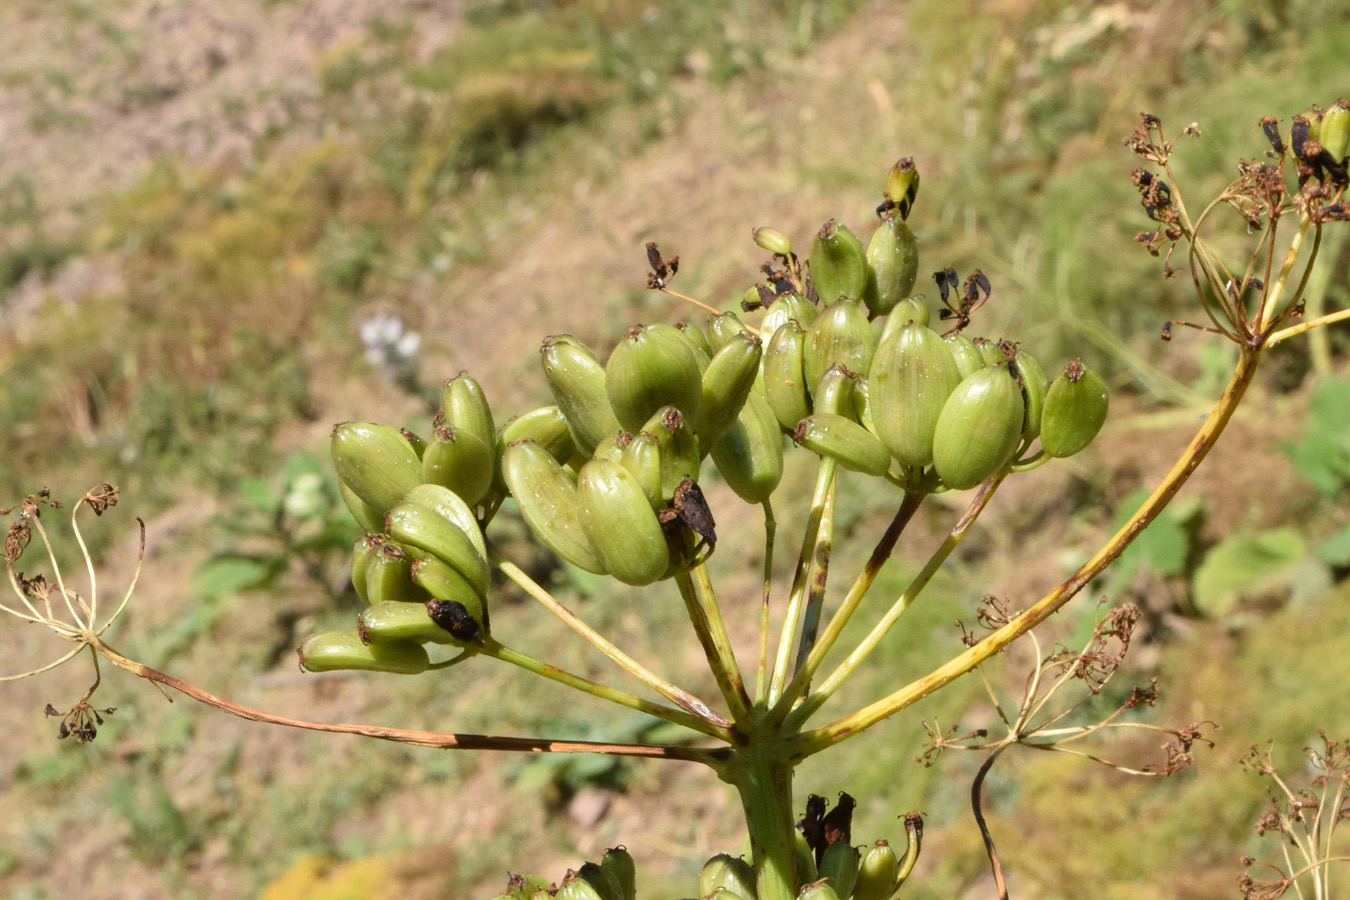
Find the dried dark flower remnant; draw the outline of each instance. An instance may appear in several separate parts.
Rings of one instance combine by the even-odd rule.
[[[645,246],[649,266],[651,270],[647,277],[647,285],[648,289],[662,290],[666,288],[678,271],[679,257],[674,256],[667,259],[663,258],[656,242],[648,242]]]
[[[73,736],[82,745],[94,740],[97,735],[97,727],[104,724],[104,716],[112,716],[116,709],[115,707],[96,709],[89,704],[86,698],[75,705],[70,711],[62,713],[49,703],[45,707],[44,714],[49,717],[60,717],[61,721],[58,728],[58,739],[62,740]]]
[[[117,504],[119,497],[119,489],[115,486],[108,483],[103,483],[87,492],[81,500],[89,506],[96,516],[100,516],[110,508]]]
[[[972,314],[989,300],[992,290],[990,279],[978,267],[965,280],[963,288],[958,290],[959,276],[952,266],[946,266],[943,270],[932,273],[943,307],[937,312],[941,321],[955,320],[955,324],[943,336],[958,333],[970,324]]]

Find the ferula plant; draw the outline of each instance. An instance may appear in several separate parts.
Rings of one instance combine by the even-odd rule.
[[[1137,241],[1194,282],[1198,310],[1164,327],[1189,326],[1237,345],[1237,363],[1220,397],[1172,468],[1124,525],[1063,581],[1023,610],[988,597],[960,653],[857,709],[830,702],[884,640],[904,640],[905,616],[1008,479],[1087,448],[1108,416],[1108,388],[1087,360],[1042,362],[1014,338],[980,336],[980,308],[996,294],[988,273],[958,273],[929,249],[932,282],[919,294],[919,245],[909,223],[921,181],[913,160],[903,159],[886,175],[876,222],[860,234],[831,219],[803,246],[770,226],[754,229],[754,242],[773,256],[735,313],[713,314],[702,324],[634,324],[605,359],[570,334],[549,337],[540,350],[541,369],[555,403],[509,417],[491,405],[478,381],[463,372],[445,383],[439,412],[422,436],[385,424],[343,422],[332,431],[332,457],[346,503],[365,533],[353,550],[351,579],[365,606],[345,630],[308,635],[297,651],[304,671],[361,670],[454,680],[460,667],[496,660],[687,730],[690,739],[654,745],[429,732],[289,719],[235,704],[120,654],[104,637],[131,597],[129,588],[110,614],[99,599],[90,564],[88,595],[77,593],[57,565],[43,520],[59,503],[43,492],[15,506],[4,552],[13,598],[3,608],[20,621],[44,624],[74,646],[40,673],[87,651],[96,673],[94,688],[60,717],[60,735],[88,741],[112,710],[91,705],[101,660],[243,719],[440,748],[611,754],[700,763],[738,791],[748,833],[748,857],[734,848],[709,860],[689,895],[711,900],[885,900],[901,890],[919,854],[923,819],[905,815],[906,847],[854,838],[847,794],[831,808],[818,795],[794,808],[793,770],[972,672],[1058,611],[1107,568],[1176,495],[1222,434],[1269,351],[1313,329],[1350,317],[1350,310],[1304,317],[1304,292],[1326,227],[1344,227],[1349,103],[1296,115],[1286,129],[1271,117],[1260,121],[1269,150],[1238,164],[1238,178],[1202,206],[1182,190],[1171,163],[1178,142],[1200,134],[1193,124],[1170,138],[1157,118],[1147,114],[1125,143],[1143,162],[1132,174],[1151,226]],[[621,582],[645,604],[679,593],[692,629],[662,641],[698,640],[718,694],[702,697],[660,675],[658,661],[636,659],[580,618],[494,545],[494,517],[512,503],[536,540],[571,566]],[[1153,703],[1153,690],[1141,688],[1097,726],[1068,726],[1049,698],[1073,680],[1095,695],[1123,657],[1137,609],[1101,613],[1091,639],[1081,650],[1040,653],[1016,707],[994,703],[1007,737],[930,729],[929,753],[960,747],[987,752],[972,795],[1001,894],[1007,892],[980,805],[980,783],[997,755],[1018,742],[1097,758],[1074,742],[1122,722],[1123,710]],[[719,516],[699,487],[715,472],[740,499],[763,509],[763,583],[756,645],[733,646],[707,562],[717,549]],[[563,626],[607,656],[626,678],[600,684],[515,649],[492,625],[494,571],[516,585]],[[840,643],[862,600],[927,497],[965,491],[965,505],[922,569],[852,647]],[[841,469],[894,496],[894,515],[859,572],[839,573],[831,565]],[[559,878],[513,875],[502,897],[632,900],[636,889],[631,855],[619,847]],[[792,578],[774,582],[776,492],[788,450],[819,458]],[[1167,764],[1139,772],[1158,775],[1184,765],[1201,726],[1174,729]],[[650,244],[648,287],[671,294],[678,263]],[[49,574],[33,574],[26,551],[35,532],[48,547]],[[106,484],[76,503],[101,515],[117,498]],[[1245,229],[1247,256],[1233,260],[1219,250]]]

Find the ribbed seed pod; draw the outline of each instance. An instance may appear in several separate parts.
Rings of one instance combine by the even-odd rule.
[[[900,215],[889,215],[882,219],[871,237],[867,250],[869,269],[864,301],[872,319],[888,314],[913,291],[918,271],[918,250],[916,237]]]
[[[494,446],[496,430],[491,409],[481,385],[466,372],[462,371],[443,385],[441,410],[447,423],[458,431],[467,431],[489,447]]]
[[[829,879],[829,883],[839,898],[847,898],[852,894],[858,874],[860,859],[858,851],[844,841],[832,841],[825,850],[818,868],[820,878]]]
[[[555,900],[605,900],[590,883],[575,872],[569,870],[555,896]]]
[[[649,325],[630,328],[611,354],[605,369],[605,385],[612,409],[622,428],[636,433],[655,411],[666,405],[674,405],[686,416],[697,417],[701,403],[702,383],[696,358],[686,338],[671,325]]]
[[[707,367],[702,379],[702,398],[695,430],[703,446],[710,447],[736,419],[758,376],[762,354],[759,338],[746,332],[740,332],[720,348]]]
[[[496,444],[497,468],[493,485],[499,489],[505,489],[506,485],[500,471],[500,458],[509,444],[530,439],[548,452],[561,464],[571,459],[577,450],[566,419],[557,405],[538,408],[508,421],[499,432]]]
[[[648,432],[640,432],[624,449],[619,461],[637,480],[653,509],[658,510],[665,508],[670,498],[665,496],[662,485],[661,447],[658,439]]]
[[[1350,104],[1343,98],[1324,112],[1320,126],[1318,139],[1324,149],[1339,163],[1347,159],[1347,151],[1350,147]]]
[[[797,865],[797,878],[800,883],[805,884],[817,881],[819,877],[814,852],[805,836],[800,830],[794,829],[794,836]]]
[[[834,365],[842,364],[864,378],[868,373],[874,356],[875,339],[864,308],[859,301],[843,299],[824,309],[812,325],[806,341],[803,366],[808,391],[813,393],[825,370]]]
[[[981,354],[987,366],[992,366],[1004,364],[1008,360],[999,346],[999,342],[980,337],[976,337],[971,340]]]
[[[369,645],[363,642],[358,631],[332,631],[312,635],[303,642],[297,650],[301,669],[310,672],[345,670],[377,671],[399,674],[418,674],[425,671],[429,664],[427,653],[419,643],[412,641],[395,641]]]
[[[502,458],[503,477],[525,521],[536,538],[565,561],[593,574],[605,574],[606,567],[581,522],[581,502],[578,498],[576,484],[555,458],[542,447],[530,441],[509,445]]]
[[[491,487],[496,464],[492,444],[485,443],[468,430],[456,428],[448,424],[437,427],[422,457],[423,477],[425,481],[446,487],[464,499],[469,505],[475,505],[481,501]]]
[[[409,441],[397,429],[390,426],[366,423],[346,422],[334,427],[331,438],[331,454],[339,479],[380,518],[392,507],[401,501],[407,491],[422,481],[421,463]]]
[[[775,331],[764,350],[762,366],[766,399],[781,428],[789,433],[795,430],[797,423],[810,413],[804,364],[806,331],[793,319]]]
[[[1041,429],[1044,402],[1049,386],[1049,382],[1040,363],[1029,353],[1018,348],[1013,363],[1022,386],[1025,402],[1025,414],[1022,435],[1023,443],[1029,443],[1039,436]]]
[[[709,345],[712,355],[716,355],[722,348],[742,334],[748,334],[747,330],[737,315],[733,312],[729,311],[710,315],[707,320],[707,332]]]
[[[869,397],[876,434],[893,457],[907,467],[923,467],[932,463],[934,433],[945,402],[962,379],[948,347],[934,331],[912,322],[882,341],[878,349],[869,378]]]
[[[487,554],[485,539],[474,513],[464,500],[452,491],[439,485],[423,484],[413,488],[405,495],[404,503],[413,503],[428,508],[460,527],[466,534],[480,555],[486,558]]]
[[[1025,410],[1023,395],[1007,366],[986,367],[964,379],[947,400],[937,424],[933,442],[934,467],[944,483],[956,490],[972,488],[994,475],[1007,464],[1021,440]]]
[[[690,423],[674,406],[659,409],[643,427],[642,431],[656,438],[660,448],[661,476],[661,494],[666,499],[672,497],[683,478],[687,477],[696,483],[699,478],[701,455],[701,444]]]
[[[616,462],[620,460],[626,448],[633,439],[633,435],[626,431],[619,431],[601,440],[592,453],[592,458],[601,458]]]
[[[368,532],[381,532],[383,527],[383,515],[373,507],[356,495],[346,482],[339,479],[338,485],[341,498],[358,525]]]
[[[662,528],[636,478],[619,464],[601,459],[591,459],[579,472],[576,489],[581,511],[581,521],[606,571],[624,583],[637,586],[649,584],[661,578],[670,566],[670,553]]]
[[[586,881],[603,900],[624,900],[621,887],[611,872],[607,871],[594,862],[585,862],[577,872],[578,877]]]
[[[821,456],[834,459],[845,468],[876,476],[886,475],[891,462],[891,456],[879,439],[861,425],[843,416],[824,413],[816,413],[801,421],[793,439],[804,448]]]
[[[862,379],[853,371],[842,365],[835,365],[826,370],[814,389],[813,414],[830,414],[842,416],[856,420],[855,395],[857,386]]]
[[[912,321],[929,328],[931,324],[931,310],[927,303],[922,297],[914,296],[902,300],[888,316],[878,340],[878,344]]]
[[[418,643],[452,644],[461,646],[472,641],[478,634],[477,626],[471,629],[472,633],[468,640],[456,636],[430,618],[426,603],[408,603],[386,602],[374,604],[361,611],[358,617],[358,632],[367,643],[374,644],[396,641],[414,641]],[[472,616],[472,612],[461,604],[461,608],[466,610],[465,615]]]
[[[697,349],[701,351],[705,359],[710,359],[713,353],[706,332],[696,324],[682,321],[675,326]]]
[[[418,585],[433,599],[457,601],[471,607],[474,600],[481,600],[483,595],[479,594],[471,583],[457,570],[433,554],[424,554],[412,560],[410,576],[414,584]]]
[[[711,456],[724,480],[739,497],[749,503],[759,504],[770,497],[780,482],[783,471],[783,439],[779,423],[767,401],[753,394],[748,399],[736,421],[712,447]]]
[[[574,442],[581,453],[588,456],[600,440],[621,428],[611,408],[606,390],[605,369],[587,346],[570,335],[556,335],[546,339],[541,348],[541,361],[547,382],[557,405],[569,424]]]
[[[794,319],[805,329],[810,327],[819,313],[818,307],[802,294],[796,293],[779,295],[768,307],[760,326],[760,336],[766,339],[789,320]]]
[[[757,895],[756,876],[753,867],[742,857],[734,857],[723,852],[707,860],[701,869],[698,879],[698,893],[700,897],[706,897],[718,889],[726,889],[742,897],[753,898]]]
[[[396,541],[432,553],[457,570],[472,586],[478,595],[486,595],[490,572],[485,556],[461,525],[424,506],[406,502],[393,508],[386,517],[386,533]]]
[[[367,602],[372,604],[387,602],[424,602],[429,596],[425,590],[413,582],[411,577],[413,557],[395,542],[384,540],[370,557],[365,568],[364,579]]]
[[[868,267],[866,252],[860,240],[846,227],[832,219],[823,226],[814,238],[809,255],[809,268],[811,279],[821,303],[827,306],[844,297],[861,302],[867,285]]]
[[[988,365],[983,355],[970,338],[957,331],[942,338],[951,352],[962,378],[964,378]]]
[[[791,245],[790,240],[786,234],[779,230],[771,227],[762,226],[754,228],[752,235],[754,242],[763,249],[777,256],[788,257],[791,253]]]
[[[896,208],[902,218],[907,218],[917,195],[920,181],[920,177],[912,158],[905,158],[898,161],[889,171],[884,192],[887,200]]]
[[[507,900],[530,900],[538,891],[551,889],[556,887],[551,880],[536,874],[524,874],[510,873],[508,880],[506,895]]]
[[[368,533],[357,539],[354,546],[350,572],[350,578],[353,588],[361,600],[368,601],[365,572],[365,568],[376,554],[380,545],[384,540],[383,535]]]
[[[875,845],[867,850],[862,856],[853,890],[852,900],[888,900],[894,892],[899,869],[899,859],[886,840],[878,840]]]
[[[1097,435],[1105,421],[1109,408],[1109,394],[1104,381],[1092,370],[1076,359],[1069,362],[1047,391],[1042,416],[1041,443],[1047,455],[1058,458],[1071,456],[1086,448]]]
[[[607,849],[601,858],[600,867],[613,877],[620,890],[620,900],[635,900],[635,864],[631,855],[624,846]]]
[[[875,433],[874,421],[871,410],[869,382],[865,379],[858,379],[853,389],[853,409],[850,417],[861,424],[870,432]]]
[[[822,881],[805,885],[798,894],[796,900],[844,900],[827,882]]]
[[[427,441],[419,435],[405,428],[400,428],[399,432],[408,441],[419,461],[423,456],[427,445]]]

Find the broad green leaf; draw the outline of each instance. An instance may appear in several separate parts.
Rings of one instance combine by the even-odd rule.
[[[1292,568],[1307,556],[1307,548],[1299,534],[1291,527],[1228,538],[1216,545],[1207,555],[1196,571],[1193,584],[1193,603],[1198,612],[1211,617],[1220,617],[1230,612],[1242,597],[1274,589],[1285,590],[1289,588]]]
[[[1135,540],[1115,564],[1108,593],[1114,594],[1127,588],[1141,569],[1147,569],[1164,576],[1176,576],[1184,573],[1195,535],[1204,517],[1203,499],[1193,496],[1172,502]],[[1146,489],[1140,489],[1131,493],[1120,503],[1118,516],[1112,527],[1117,529],[1124,525],[1151,493]]]

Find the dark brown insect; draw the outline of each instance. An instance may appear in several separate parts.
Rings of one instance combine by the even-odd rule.
[[[426,606],[429,617],[438,625],[458,640],[468,643],[478,641],[480,634],[480,626],[464,606],[457,601],[432,600],[427,602]]]

